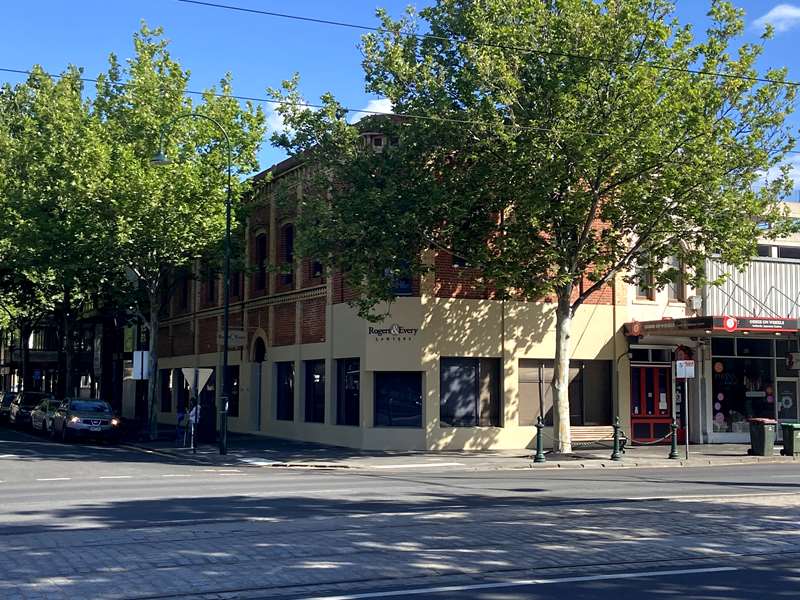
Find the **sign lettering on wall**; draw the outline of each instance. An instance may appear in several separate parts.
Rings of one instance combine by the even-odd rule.
[[[389,326],[368,326],[368,335],[373,336],[376,341],[411,341],[417,334],[420,328],[408,328],[395,323]]]

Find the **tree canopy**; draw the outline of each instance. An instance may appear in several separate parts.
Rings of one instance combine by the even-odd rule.
[[[362,296],[358,306],[364,315],[380,302],[392,298],[392,274],[426,273],[431,267],[420,258],[426,249],[445,249],[464,258],[507,296],[522,299],[556,298],[556,436],[560,450],[570,451],[567,393],[571,319],[576,309],[594,292],[618,276],[633,282],[643,266],[660,286],[677,275],[669,256],[678,260],[690,285],[706,282],[705,261],[711,254],[737,269],[753,257],[758,236],[783,234],[790,225],[778,200],[792,188],[786,168],[775,180],[763,183],[765,172],[778,166],[795,141],[784,121],[794,106],[796,87],[786,84],[786,69],[772,69],[763,74],[755,68],[763,44],[737,44],[744,27],[743,13],[724,0],[710,2],[708,30],[700,37],[674,17],[674,4],[667,0],[441,0],[418,13],[411,9],[397,21],[380,10],[381,28],[363,38],[365,89],[391,100],[397,117],[362,120],[359,129],[381,132],[400,141],[379,153],[366,146],[333,96],[323,96],[324,109],[310,112],[292,102],[280,109],[289,129],[273,141],[314,166],[301,209],[298,246],[303,253],[326,258]],[[276,96],[293,101],[300,99],[297,78]]]

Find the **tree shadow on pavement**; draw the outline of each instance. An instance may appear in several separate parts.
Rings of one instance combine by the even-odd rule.
[[[152,500],[96,501],[58,510],[30,506],[16,514],[48,520],[43,524],[16,534],[13,526],[0,531],[6,551],[13,551],[14,560],[0,563],[0,597],[12,588],[67,592],[76,598],[140,598],[197,591],[221,593],[245,589],[265,591],[265,597],[277,597],[280,591],[297,591],[297,587],[363,582],[432,583],[434,577],[457,575],[502,577],[517,572],[543,573],[552,568],[655,568],[667,561],[681,561],[699,565],[736,563],[737,554],[777,556],[800,552],[800,540],[796,525],[800,512],[797,501],[785,496],[594,503],[563,497],[538,500],[528,495],[493,497],[480,493],[442,492],[375,497],[379,491],[328,492],[287,494],[266,489],[263,494],[204,497],[175,497]],[[701,597],[718,600],[729,598],[724,589],[710,589]],[[39,566],[43,560],[49,567],[44,575]],[[77,522],[86,528],[72,529]]]

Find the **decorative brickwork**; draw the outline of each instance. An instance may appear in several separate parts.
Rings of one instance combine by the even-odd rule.
[[[274,329],[273,346],[280,346],[291,345],[295,343],[295,336],[296,314],[295,301],[289,303],[279,304],[274,307]]]
[[[317,343],[325,341],[326,319],[326,299],[322,297],[303,301],[301,305],[302,314],[301,329],[301,343]]]

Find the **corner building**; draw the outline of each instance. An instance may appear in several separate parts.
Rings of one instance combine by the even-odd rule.
[[[319,262],[295,257],[293,214],[276,201],[277,188],[302,197],[304,166],[291,158],[269,169],[273,179],[258,189],[246,228],[246,272],[232,274],[230,328],[240,336],[228,355],[232,392],[229,402],[229,430],[366,449],[425,450],[466,449],[521,449],[535,446],[537,416],[545,417],[545,447],[552,446],[552,379],[555,350],[555,319],[553,303],[499,300],[477,272],[444,251],[430,251],[424,258],[434,266],[433,275],[398,283],[390,318],[379,324],[362,321],[346,302],[354,297],[338,274],[326,277]],[[684,296],[673,298],[663,291],[644,298],[619,278],[590,297],[574,317],[570,396],[572,428],[611,424],[618,414],[626,432],[631,431],[631,369],[624,323],[691,317]],[[214,370],[199,397],[206,407],[216,410],[219,394],[216,383],[221,363],[222,280],[197,266],[197,276],[180,281],[160,331],[159,421],[173,424],[179,407],[189,398],[183,369],[196,367]],[[134,414],[132,395],[126,393],[123,412]]]

